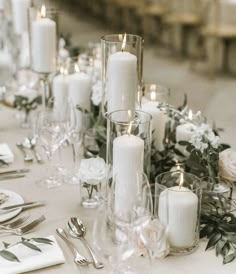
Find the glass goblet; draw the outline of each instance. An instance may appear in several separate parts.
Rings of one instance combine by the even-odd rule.
[[[49,162],[48,169],[48,177],[45,178],[37,182],[38,185],[48,188],[51,188],[56,187],[62,184],[62,182],[59,178],[59,177],[54,174],[53,175],[51,164],[53,155],[61,145],[63,142],[64,135],[63,132],[64,130],[62,121],[57,119],[55,116],[53,111],[49,109],[47,109],[40,113],[38,118],[37,121],[37,129],[36,129],[39,142],[45,151],[46,154]]]

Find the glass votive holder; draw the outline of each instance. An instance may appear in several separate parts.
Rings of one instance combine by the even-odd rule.
[[[144,84],[142,90],[142,95],[143,95],[142,99],[142,103],[149,102],[147,101],[162,103],[167,103],[169,99],[170,94],[170,90],[166,87],[158,84]]]
[[[200,186],[200,179],[196,176],[189,173],[178,171],[172,172],[165,172],[156,177],[155,199],[157,199],[155,203],[156,211],[161,222],[166,228],[168,234],[167,235],[170,245],[170,253],[174,255],[185,255],[194,252],[198,246],[199,240],[200,219],[202,190]]]
[[[233,186],[231,182],[225,178],[221,177],[205,177],[201,178],[201,185],[203,190],[202,197],[202,210],[203,214],[215,214],[219,213],[222,214],[226,213],[231,210],[234,210],[236,206],[232,197],[233,191]]]
[[[129,171],[137,172],[137,171],[146,173],[149,178],[150,171],[151,149],[151,129],[150,125],[151,119],[151,115],[145,112],[136,110],[137,111],[129,110],[119,110],[107,114],[107,155],[106,159],[108,164],[112,167],[114,174],[125,171],[129,168]]]

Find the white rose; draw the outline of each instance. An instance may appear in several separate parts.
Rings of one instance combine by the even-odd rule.
[[[236,181],[236,151],[235,151],[232,149],[228,148],[220,153],[219,156],[219,167],[220,175],[223,177],[232,181]]]
[[[103,92],[102,91],[102,83],[103,82],[99,81],[92,87],[92,95],[91,99],[93,104],[96,106],[97,106],[101,103],[102,99]]]
[[[80,165],[78,172],[78,176],[81,181],[88,184],[95,185],[105,180],[107,176],[107,174],[108,168],[103,158],[97,157],[98,158],[82,159]]]

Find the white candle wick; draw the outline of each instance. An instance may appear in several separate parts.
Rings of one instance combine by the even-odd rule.
[[[124,51],[126,44],[126,33],[125,33],[122,44],[122,53]]]
[[[44,18],[46,17],[46,6],[44,5],[42,5],[41,10],[41,17]]]

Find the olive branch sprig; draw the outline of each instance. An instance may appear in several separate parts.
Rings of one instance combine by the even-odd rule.
[[[33,238],[29,239],[22,237],[20,241],[14,244],[11,244],[4,242],[3,241],[4,249],[0,250],[0,256],[5,259],[12,262],[19,262],[20,264],[20,260],[19,259],[13,252],[9,251],[9,247],[10,248],[17,245],[23,245],[33,250],[38,252],[42,252],[42,250],[35,244],[43,244],[52,245],[53,243],[53,241],[47,238]]]

